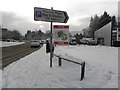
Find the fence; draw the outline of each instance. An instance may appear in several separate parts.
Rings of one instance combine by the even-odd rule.
[[[62,60],[63,60],[74,63],[82,66],[80,67],[81,69],[81,75],[80,80],[81,82],[84,78],[85,70],[85,62],[81,62],[81,63],[74,61],[72,61],[72,60],[61,57],[58,55],[54,54],[54,56],[58,57],[59,62],[58,60],[58,66],[62,66]]]

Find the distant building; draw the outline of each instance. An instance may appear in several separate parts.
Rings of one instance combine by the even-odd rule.
[[[98,44],[109,46],[114,46],[114,45],[117,40],[117,25],[118,24],[111,22],[109,23],[96,31],[95,32],[95,39],[97,40]]]
[[[111,22],[109,23],[96,31],[95,32],[95,39],[97,40],[98,44],[104,45],[111,46]]]

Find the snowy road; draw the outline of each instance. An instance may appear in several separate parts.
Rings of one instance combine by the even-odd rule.
[[[53,66],[51,69],[49,66],[49,54],[46,54],[45,51],[45,47],[44,45],[41,49],[33,53],[10,65],[3,70],[3,87],[6,88],[117,88],[118,86],[118,48],[104,47],[99,47],[101,46],[96,47],[82,46],[69,46],[58,47],[58,45],[55,49],[55,53],[67,58],[71,58],[71,59],[79,62],[84,61],[86,62],[86,70],[85,77],[83,81],[80,81],[80,69],[79,65],[77,65],[64,61],[61,67],[58,67],[58,58],[54,57],[53,60]]]
[[[25,56],[30,54],[39,49],[40,49],[41,46],[42,48],[42,44],[39,48],[31,48],[31,44],[30,43],[27,43],[23,44],[17,45],[6,47],[2,47],[2,68],[4,68],[11,63],[15,61],[20,59],[21,58],[25,57]]]

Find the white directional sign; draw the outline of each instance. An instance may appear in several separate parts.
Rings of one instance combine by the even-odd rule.
[[[59,45],[69,45],[69,26],[63,25],[54,25],[53,28],[53,34],[54,44]]]
[[[67,22],[69,18],[66,12],[64,11],[55,10],[42,8],[36,7],[34,7],[34,20],[37,21],[42,21],[53,22],[66,23],[67,23]]]

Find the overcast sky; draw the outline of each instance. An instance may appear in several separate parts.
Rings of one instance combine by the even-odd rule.
[[[22,34],[24,34],[28,31],[26,30],[36,30],[41,29],[44,33],[45,31],[50,29],[50,23],[48,22],[38,21],[34,21],[34,7],[48,8],[49,10],[52,6],[54,10],[58,10],[65,11],[68,13],[69,19],[67,23],[62,25],[69,25],[70,27],[70,31],[79,31],[83,29],[84,28],[88,27],[90,20],[91,15],[92,17],[96,14],[100,16],[101,15],[102,15],[104,11],[107,11],[111,16],[116,15],[117,17],[118,11],[118,1],[120,0],[0,0],[0,19],[1,19],[2,19],[2,27],[5,27],[11,30],[15,29],[19,30]],[[56,24],[62,24],[60,23],[53,23]],[[1,20],[0,21],[0,25],[1,24]]]

